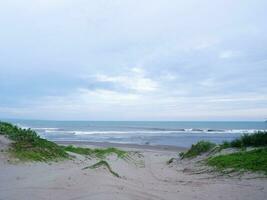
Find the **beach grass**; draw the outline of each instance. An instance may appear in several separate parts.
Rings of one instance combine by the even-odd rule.
[[[208,141],[200,141],[195,144],[193,144],[189,150],[185,152],[182,152],[179,154],[182,159],[185,158],[193,158],[199,155],[201,155],[201,154],[209,151],[216,146],[216,144]]]
[[[267,131],[259,131],[252,134],[245,134],[234,140],[229,142],[226,141],[219,145],[206,141],[200,141],[197,143],[192,145],[190,149],[186,152],[181,152],[180,155],[181,159],[186,158],[193,158],[205,152],[212,152],[214,149],[220,151],[223,149],[232,148],[236,148],[239,152],[223,155],[213,156],[208,155],[206,162],[209,166],[212,166],[221,171],[228,169],[232,169],[234,171],[238,171],[242,170],[256,172],[262,171],[267,175]],[[248,151],[247,148],[250,147],[254,149]]]
[[[108,162],[104,160],[102,160],[90,166],[83,168],[83,170],[88,169],[95,169],[101,167],[101,166],[107,168],[110,173],[115,176],[119,178],[120,177],[118,173],[114,172]]]
[[[124,151],[113,147],[101,149],[97,148],[95,149],[79,147],[76,147],[72,145],[68,145],[70,146],[63,147],[65,151],[67,151],[83,155],[87,155],[96,157],[97,158],[103,159],[112,154],[114,154],[119,158],[124,158],[128,155],[127,151]]]
[[[56,160],[68,158],[68,154],[58,145],[53,142],[43,139],[38,136],[36,132],[30,129],[23,129],[9,123],[4,122],[0,122],[0,134],[7,136],[13,142],[9,151],[12,155],[17,158],[24,161],[43,161]]]
[[[255,147],[267,146],[267,131],[259,131],[253,134],[245,134],[241,136],[241,137],[234,140],[230,142],[225,141],[221,146],[221,148],[232,148],[230,147],[237,148]]]
[[[265,173],[267,176],[267,147],[263,148],[262,148],[249,151],[243,151],[226,155],[222,155],[214,157],[212,157],[207,160],[207,164],[211,166],[215,167],[220,170],[223,170],[229,168],[236,170],[246,170],[255,172],[259,172],[261,171]]]
[[[77,147],[72,145],[67,145],[69,146],[62,146],[62,147],[65,151],[72,152],[77,154],[86,155],[92,155],[92,149],[88,148]]]
[[[169,165],[175,161],[175,158],[170,158],[167,162],[166,161],[167,165]]]

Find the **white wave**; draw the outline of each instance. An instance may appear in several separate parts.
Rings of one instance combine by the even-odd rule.
[[[59,128],[32,128],[37,131],[39,131],[37,130],[47,133],[69,134],[82,135],[119,135],[136,134],[143,135],[141,134],[148,135],[155,135],[174,134],[185,133],[192,134],[196,133],[209,134],[223,134],[228,133],[237,134],[241,134],[245,133],[250,134],[259,131],[263,131],[265,130],[249,129],[232,129],[228,130],[222,129],[218,130],[214,129],[194,129],[174,130],[139,130],[133,131],[135,130],[119,131],[113,131],[115,130],[109,131],[100,131],[96,130],[90,131],[81,131],[75,130],[71,131],[67,130],[63,130]]]
[[[249,134],[254,133],[258,131],[265,131],[267,130],[251,129],[185,129],[185,132],[194,133],[207,133],[211,134],[214,133],[216,134],[223,133],[221,134],[226,133],[231,133],[235,134],[236,132],[236,134],[241,133],[247,133]]]
[[[98,134],[157,134],[176,133],[179,131],[149,131],[145,130],[143,131],[74,131],[76,135],[81,135]]]
[[[192,131],[192,129],[186,129],[183,131],[146,131],[148,130],[140,131],[75,131],[73,132],[77,135],[81,135],[100,134],[165,134],[184,133],[203,133],[214,134],[218,134],[231,133],[236,134],[249,133],[247,134],[253,133],[257,131],[264,131],[262,130],[250,129],[244,130],[244,129],[226,130],[210,130],[210,129],[198,131]]]
[[[254,133],[258,131],[266,131],[266,130],[252,129],[230,129],[232,130],[227,130],[227,132],[234,133],[246,133],[250,134]]]
[[[38,128],[34,127],[31,129],[38,131],[46,131],[44,132],[49,131],[58,131],[62,129],[59,128],[47,128],[39,127],[41,128],[37,127]]]
[[[59,130],[45,130],[45,133],[53,133],[66,134],[75,134],[75,131],[71,131]]]

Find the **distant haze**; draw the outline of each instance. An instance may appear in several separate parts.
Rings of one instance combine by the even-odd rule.
[[[0,118],[12,118],[78,120],[267,120],[267,0],[261,0],[158,0],[100,0],[96,1],[76,0],[9,0],[0,2]]]

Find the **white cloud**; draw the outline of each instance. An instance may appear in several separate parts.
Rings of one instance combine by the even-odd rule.
[[[100,103],[111,104],[124,104],[125,102],[129,103],[137,101],[139,98],[139,96],[135,94],[127,94],[114,91],[98,89],[99,90],[90,90],[82,88],[81,88],[77,94],[78,99],[76,100],[81,101],[81,99],[83,104],[87,104],[88,100],[90,102]]]
[[[209,38],[207,41],[207,39],[205,40],[197,41],[196,44],[195,43],[192,49],[197,50],[204,50],[208,48],[213,47],[219,44],[220,42],[220,40],[218,39],[213,38]]]
[[[100,74],[95,75],[96,81],[103,82],[107,82],[116,84],[121,87],[124,88],[138,92],[142,93],[143,92],[153,92],[157,90],[159,86],[159,84],[155,81],[149,78],[145,77],[145,74],[143,69],[139,68],[133,68],[130,73],[130,74],[115,76]]]
[[[219,54],[219,58],[224,59],[228,59],[234,57],[236,57],[240,55],[240,52],[229,50],[225,50],[227,51],[223,51]]]
[[[144,76],[145,72],[142,68],[135,67],[131,69],[131,71],[142,76]]]
[[[161,79],[165,81],[173,81],[177,79],[178,77],[178,75],[176,75],[166,72],[168,73],[164,73],[164,74],[160,76]]]

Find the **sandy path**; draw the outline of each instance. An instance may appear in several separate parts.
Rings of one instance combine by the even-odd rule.
[[[109,162],[115,172],[119,173],[122,178],[116,178],[104,169],[93,169],[82,170],[83,167],[93,164],[97,160],[90,160],[80,156],[73,160],[56,163],[47,164],[43,163],[27,164],[10,164],[0,159],[0,200],[55,200],[82,200],[91,199],[96,200],[113,199],[119,200],[134,199],[138,200],[142,199],[147,200],[188,199],[210,199],[214,200],[218,199],[231,200],[235,199],[246,200],[260,200],[267,199],[267,179],[250,179],[228,178],[222,177],[212,178],[210,174],[192,174],[188,168],[192,165],[181,163],[177,165],[170,166],[166,165],[166,161],[172,157],[177,157],[177,153],[169,151],[145,150],[140,150],[143,156],[138,157],[138,153],[132,156],[135,162],[128,162],[118,159],[113,156],[109,157]]]

